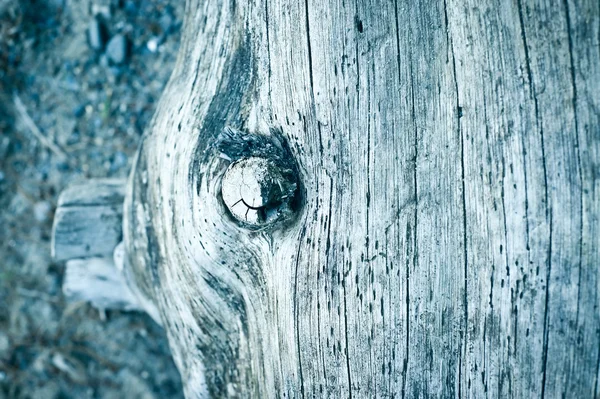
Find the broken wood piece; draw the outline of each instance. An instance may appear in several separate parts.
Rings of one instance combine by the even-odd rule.
[[[62,192],[58,201],[58,207],[55,214],[51,248],[54,259],[58,261],[89,257],[112,257],[113,250],[121,240],[122,234],[122,222],[123,204],[125,189],[125,180],[119,179],[94,179],[82,183],[73,185]]]
[[[123,245],[121,245],[123,205],[126,181],[122,179],[93,179],[70,186],[61,193],[55,215],[52,237],[52,255],[56,261],[67,261],[63,289],[63,293],[69,301],[87,301],[100,310],[110,309],[146,311],[160,325],[160,318],[155,306],[144,298],[134,284],[129,284],[125,267],[127,260]]]
[[[115,265],[112,258],[106,257],[95,257],[83,259],[74,259],[67,261],[63,289],[63,293],[69,301],[89,301],[96,309],[140,310],[144,310],[136,296],[129,287],[125,278]]]

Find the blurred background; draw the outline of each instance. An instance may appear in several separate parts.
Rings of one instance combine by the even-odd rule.
[[[122,177],[127,175],[140,138],[174,66],[184,5],[184,0],[0,0],[0,398],[182,398],[180,378],[171,359],[164,331],[146,315],[113,311],[101,313],[85,303],[67,303],[61,292],[64,264],[53,262],[50,256],[50,238],[53,215],[59,193],[68,185],[92,177]]]

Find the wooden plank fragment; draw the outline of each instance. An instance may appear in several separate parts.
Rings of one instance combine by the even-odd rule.
[[[125,184],[124,180],[92,180],[69,187],[61,193],[54,219],[51,248],[54,259],[58,261],[80,258],[100,256],[111,256],[114,249],[122,238],[122,219]]]
[[[68,186],[60,195],[58,201],[58,207],[77,206],[118,205],[123,203],[126,187],[126,179],[107,179],[91,179]]]
[[[67,261],[65,275],[63,285],[63,292],[68,300],[73,301],[88,301],[95,307],[102,310],[109,309],[116,309],[129,311],[134,310],[144,310],[135,295],[128,286],[126,280],[116,267],[112,258],[93,257],[84,259],[74,259]]]

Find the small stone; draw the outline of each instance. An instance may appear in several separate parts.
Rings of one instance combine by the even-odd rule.
[[[138,12],[138,8],[135,2],[131,0],[127,0],[124,5],[124,8],[125,12],[131,15],[135,14]]]
[[[9,137],[2,137],[0,140],[0,159],[3,159],[8,153],[10,142],[10,141]]]
[[[78,118],[82,117],[85,113],[85,105],[81,104],[81,105],[76,106],[73,111],[73,115],[77,118]]]
[[[72,380],[77,383],[82,384],[86,383],[87,379],[83,366],[79,363],[73,358],[66,358],[63,354],[59,353],[55,353],[52,357],[51,361],[53,366],[59,370],[64,373]]]
[[[106,50],[106,54],[111,62],[115,64],[121,64],[125,62],[127,55],[127,39],[122,34],[117,34],[108,42]]]
[[[45,201],[39,201],[41,202],[37,202],[34,206],[34,215],[36,220],[41,223],[45,222],[48,218],[51,210],[51,206],[49,202]]]
[[[94,17],[90,22],[88,30],[88,39],[90,47],[96,51],[100,51],[105,47],[106,41],[108,37],[108,33],[106,28],[104,24],[99,17]]]
[[[147,48],[150,52],[154,53],[158,50],[159,44],[159,38],[156,37],[152,37],[147,43]]]
[[[99,4],[96,3],[92,4],[91,9],[93,15],[100,15],[107,19],[111,17],[111,9],[110,4]]]
[[[76,130],[75,129],[67,139],[66,144],[70,146],[76,144],[80,142],[80,135],[79,131]]]
[[[8,352],[10,349],[10,342],[8,336],[5,334],[0,332],[0,358],[5,358],[7,354],[8,356]]]

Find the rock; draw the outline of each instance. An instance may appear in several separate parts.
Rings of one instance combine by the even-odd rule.
[[[10,344],[9,337],[5,334],[1,332],[0,333],[0,358],[6,358],[9,352],[10,348]]]
[[[152,37],[147,43],[147,48],[150,52],[155,53],[158,49],[160,41],[161,40],[157,37]]]
[[[110,61],[115,64],[121,64],[125,62],[127,55],[127,39],[122,34],[117,34],[110,40],[107,46],[106,50],[106,54]]]
[[[0,140],[0,159],[4,159],[8,154],[9,147],[10,143],[10,141],[9,137],[2,137]]]
[[[79,118],[83,116],[85,113],[85,105],[81,104],[79,105],[77,105],[73,110],[73,115],[75,118]]]
[[[138,7],[135,2],[131,0],[127,0],[124,5],[124,9],[128,15],[136,15],[134,14],[138,13]]]
[[[80,142],[80,135],[79,131],[76,130],[75,129],[67,139],[66,144],[69,145],[69,146]]]
[[[52,208],[50,203],[46,201],[41,201],[34,204],[34,215],[36,220],[41,223],[45,222],[47,220],[50,213],[51,209]]]
[[[108,32],[106,27],[102,21],[100,17],[94,17],[90,22],[88,30],[88,40],[90,47],[96,51],[101,51],[104,47],[108,38]]]
[[[111,7],[109,3],[107,2],[102,2],[106,4],[101,4],[94,2],[91,7],[92,15],[101,15],[106,18],[110,18],[111,16]]]
[[[55,353],[52,357],[52,365],[62,372],[66,374],[71,380],[79,384],[85,384],[87,380],[84,366],[75,359],[71,357],[68,357],[61,353]]]

